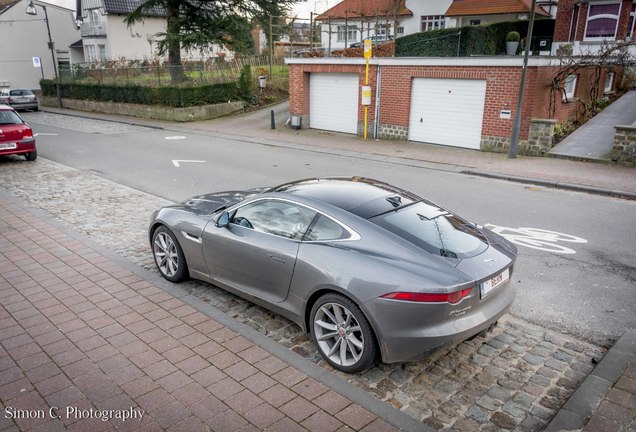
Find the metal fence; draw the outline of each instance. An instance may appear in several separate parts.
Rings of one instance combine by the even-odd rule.
[[[213,60],[185,61],[182,66],[174,67],[166,63],[146,65],[142,63],[119,61],[96,63],[75,64],[68,68],[60,70],[60,78],[62,82],[99,83],[99,84],[157,86],[173,85],[176,81],[181,86],[237,82],[243,67],[249,64],[254,79],[261,75],[266,76],[270,85],[280,88],[287,89],[289,72],[283,58],[274,57],[270,66],[269,56],[249,56],[247,57],[237,57],[231,60]],[[174,81],[173,77],[181,77]]]

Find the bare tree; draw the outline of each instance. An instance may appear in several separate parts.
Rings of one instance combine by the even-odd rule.
[[[568,100],[565,88],[567,77],[575,74],[580,70],[593,70],[589,77],[589,92],[585,98],[579,98],[580,108],[577,118],[582,121],[593,116],[600,111],[599,100],[602,94],[601,79],[604,71],[615,72],[620,69],[624,71],[636,62],[636,57],[630,53],[630,47],[636,46],[636,40],[626,40],[615,42],[604,42],[601,48],[597,51],[590,51],[574,56],[571,45],[563,45],[557,50],[558,68],[552,79],[551,84],[549,113],[550,117],[554,117],[558,100]]]

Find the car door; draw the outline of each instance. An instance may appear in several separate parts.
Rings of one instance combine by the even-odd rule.
[[[278,199],[260,199],[241,206],[232,212],[229,225],[220,228],[212,223],[208,224],[203,234],[203,251],[209,275],[217,281],[271,302],[281,302],[287,297],[295,265],[300,242],[306,230],[315,216],[315,211],[298,204]]]

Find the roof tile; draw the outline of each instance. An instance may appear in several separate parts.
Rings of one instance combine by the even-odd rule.
[[[530,13],[531,9],[531,2],[528,0],[454,0],[444,15],[449,16],[486,15],[520,13]],[[536,13],[540,16],[551,16],[540,7],[536,6]]]
[[[316,18],[316,20],[323,20],[346,17],[351,18],[385,16],[393,16],[396,6],[396,0],[343,0]],[[404,0],[401,0],[397,6],[399,7],[398,16],[413,16],[412,11],[405,7]]]

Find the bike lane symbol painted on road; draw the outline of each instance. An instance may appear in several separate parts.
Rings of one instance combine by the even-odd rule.
[[[575,254],[576,251],[563,245],[555,244],[559,242],[579,243],[580,244],[587,243],[587,240],[576,236],[542,229],[522,227],[523,228],[513,228],[498,226],[491,224],[486,224],[485,227],[507,239],[514,244],[548,252],[567,254]]]

